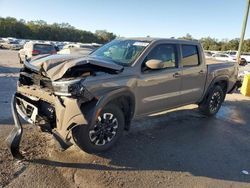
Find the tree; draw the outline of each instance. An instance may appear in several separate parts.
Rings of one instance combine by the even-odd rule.
[[[190,40],[194,40],[194,39],[191,34],[187,33],[185,36],[178,38],[181,39]]]
[[[39,20],[26,22],[22,19],[20,20],[10,17],[4,18],[0,17],[0,37],[12,37],[28,39],[46,40],[59,41],[67,41],[78,42],[89,43],[94,42],[101,43],[105,43],[117,37],[112,33],[108,32],[105,30],[100,30],[96,32],[98,33],[93,33],[88,31],[80,30],[75,28],[68,23],[57,23],[49,24],[43,20]]]
[[[207,50],[220,50],[220,48],[219,44],[217,40],[210,37],[205,37],[207,38],[201,38],[200,41],[202,44],[204,49]]]
[[[248,39],[244,41],[242,51],[246,52],[250,52],[250,39]]]
[[[105,42],[113,40],[113,39],[117,37],[112,33],[108,32],[105,30],[96,30],[95,34],[98,38],[100,41],[101,42]]]
[[[239,42],[240,40],[238,38],[230,40],[227,44],[227,48],[231,50],[238,50]]]

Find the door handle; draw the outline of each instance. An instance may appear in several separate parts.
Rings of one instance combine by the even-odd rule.
[[[179,78],[181,75],[177,72],[178,73],[174,73],[173,76],[175,78]]]

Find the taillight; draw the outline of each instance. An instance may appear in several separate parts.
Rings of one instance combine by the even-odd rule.
[[[41,52],[37,50],[33,50],[32,53],[32,55],[37,55]]]

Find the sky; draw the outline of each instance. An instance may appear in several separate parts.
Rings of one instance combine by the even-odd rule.
[[[5,17],[9,16],[28,21],[33,20],[43,20],[50,24],[55,22],[59,23],[66,22],[77,28],[93,32],[104,29],[119,36],[126,37],[142,37],[146,36],[171,38],[169,37],[180,37],[189,33],[195,38],[199,39],[202,37],[209,37],[220,39],[231,39],[240,37],[241,30],[247,2],[247,0],[157,0],[70,0],[43,0],[39,1],[29,0],[0,0],[0,17]],[[245,38],[250,38],[250,25],[247,29]]]

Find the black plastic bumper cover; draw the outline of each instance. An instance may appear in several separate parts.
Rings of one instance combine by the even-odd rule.
[[[34,122],[28,121],[30,120],[26,117],[22,116],[23,115],[19,116],[17,108],[17,101],[16,94],[14,94],[12,98],[11,106],[13,118],[14,120],[14,127],[9,135],[6,140],[7,146],[10,152],[14,158],[18,159],[22,159],[24,158],[20,152],[20,143],[23,131],[23,128],[19,117],[21,117],[28,122],[34,124]],[[73,144],[71,143],[66,141],[55,131],[52,132],[52,133],[56,141],[58,141],[59,145],[62,150],[66,150],[68,148]]]
[[[22,125],[19,118],[16,107],[16,98],[15,93],[12,98],[11,106],[13,118],[14,120],[14,126],[15,126],[7,138],[6,141],[8,148],[10,151],[13,157],[18,159],[22,159],[23,157],[21,153],[20,152],[19,147],[23,131]]]

